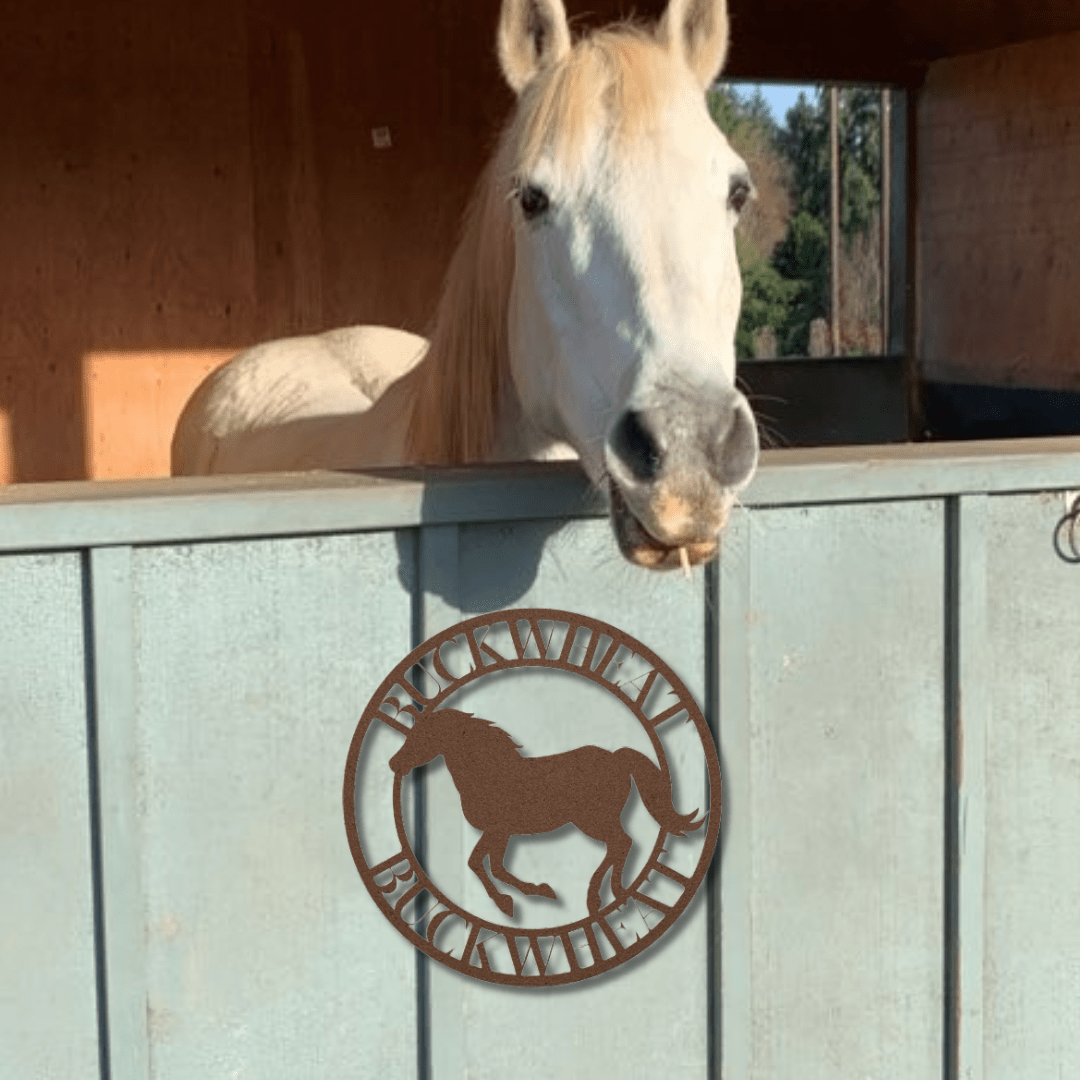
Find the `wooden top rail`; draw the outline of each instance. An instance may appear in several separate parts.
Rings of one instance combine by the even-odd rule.
[[[604,502],[573,463],[530,463],[473,468],[384,470],[362,473],[310,473],[131,481],[75,482],[11,486],[0,491],[0,551],[46,550],[223,538],[361,531],[455,522],[603,516]],[[976,492],[1036,491],[1080,488],[1080,438],[1049,439],[764,451],[758,474],[742,500],[748,507],[929,497]]]

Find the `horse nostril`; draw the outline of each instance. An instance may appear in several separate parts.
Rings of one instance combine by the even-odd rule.
[[[641,414],[628,409],[622,416],[615,426],[611,436],[611,445],[614,452],[638,480],[647,481],[654,479],[659,472],[662,464],[661,450],[655,437],[644,425]]]
[[[731,423],[720,441],[716,458],[716,473],[718,481],[726,488],[738,489],[744,487],[752,477],[757,464],[758,452],[758,442],[756,422],[748,405],[740,403],[733,409]]]

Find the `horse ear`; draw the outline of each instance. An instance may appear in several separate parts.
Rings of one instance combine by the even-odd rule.
[[[707,88],[720,72],[725,61],[729,38],[729,25],[727,0],[669,0],[668,6],[657,28],[657,38],[665,47],[683,58],[694,73],[703,88]]]
[[[554,65],[568,53],[571,46],[569,28],[562,0],[503,0],[497,36],[498,55],[503,74],[511,88],[518,94],[544,68]]]

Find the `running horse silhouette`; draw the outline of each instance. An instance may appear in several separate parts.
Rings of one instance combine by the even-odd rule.
[[[503,0],[498,33],[499,64],[518,102],[476,190],[432,325],[430,341],[392,327],[356,326],[253,346],[207,377],[184,407],[172,443],[172,472],[177,475],[579,458],[590,479],[610,500],[612,531],[625,558],[651,570],[712,559],[735,499],[754,474],[758,452],[756,423],[746,398],[735,388],[735,337],[742,291],[733,230],[752,189],[746,165],[710,118],[703,93],[722,67],[728,40],[727,0],[671,0],[656,28],[625,24],[572,39],[562,0]]]
[[[619,821],[634,781],[648,813],[671,835],[681,836],[700,827],[706,819],[677,813],[672,804],[670,781],[663,771],[639,751],[624,747],[613,752],[590,744],[555,755],[524,757],[511,736],[488,720],[452,708],[421,715],[389,764],[395,774],[402,776],[442,755],[460,796],[464,818],[482,834],[467,862],[495,903],[507,917],[514,917],[514,899],[496,889],[493,878],[527,895],[558,899],[550,885],[525,882],[506,869],[502,862],[511,836],[544,834],[571,823],[586,835],[607,845],[606,855],[590,879],[587,895],[587,910],[594,916],[601,908],[600,891],[606,872],[611,869],[611,891],[617,900],[625,891],[621,877],[633,842]],[[490,878],[484,871],[485,856],[490,862]]]

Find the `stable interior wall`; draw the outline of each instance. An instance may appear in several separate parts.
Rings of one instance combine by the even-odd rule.
[[[493,55],[499,0],[429,0],[414,6],[302,0],[49,0],[7,11],[0,63],[0,482],[168,475],[171,432],[183,403],[205,375],[247,344],[364,321],[426,332],[469,195],[512,102]],[[579,1],[568,10],[590,9],[582,25],[618,16],[617,0]],[[645,0],[637,14],[646,19],[661,7],[659,0]]]
[[[511,100],[496,67],[493,45],[499,0],[430,0],[410,5],[315,0],[45,0],[7,7],[0,58],[0,482],[167,474],[170,433],[181,406],[200,378],[243,346],[267,338],[371,321],[425,332],[464,207]],[[1034,5],[1020,0],[731,0],[732,44],[727,71],[733,78],[876,79],[914,85],[934,58],[1036,35],[1080,29],[1080,6],[1066,0]],[[583,28],[631,13],[648,20],[665,6],[658,0],[567,0],[574,27]],[[948,80],[969,70],[969,61],[937,66],[942,109],[954,98]],[[371,133],[386,128],[391,143],[379,149]],[[1047,82],[1039,60],[1030,78]]]
[[[0,54],[0,250],[0,481],[168,475],[168,441],[181,406],[202,376],[246,343],[365,320],[424,331],[468,194],[511,97],[501,86],[491,46],[496,6],[427,0],[410,21],[396,5],[303,3],[298,0],[115,0],[100,4],[63,0],[8,11]],[[388,129],[389,146],[376,147],[372,129]]]
[[[936,62],[930,66],[918,102],[918,356],[926,379],[991,385],[1080,390],[1080,196],[1080,34],[1073,33]]]

